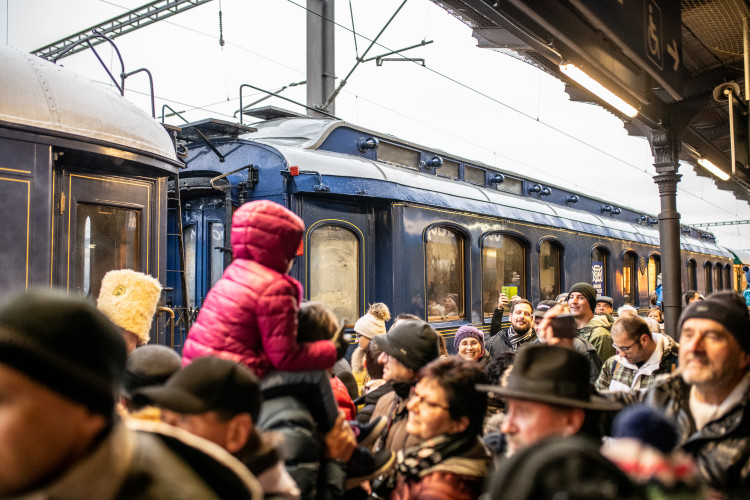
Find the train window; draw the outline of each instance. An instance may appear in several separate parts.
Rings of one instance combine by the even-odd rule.
[[[723,265],[717,262],[714,269],[715,279],[715,285],[716,291],[724,290],[723,275]]]
[[[657,279],[659,274],[661,274],[661,264],[660,255],[656,254],[652,254],[649,258],[648,263],[648,289],[649,293],[656,290],[657,284]]]
[[[600,295],[607,295],[608,291],[608,284],[607,280],[608,272],[608,251],[603,247],[597,246],[592,249],[591,256],[592,284]]]
[[[309,250],[310,266],[309,292],[311,300],[325,303],[334,313],[338,319],[352,325],[359,316],[360,250],[360,242],[357,236],[350,230],[341,226],[325,225],[317,228],[311,233]]]
[[[485,170],[474,167],[465,164],[464,169],[464,179],[465,181],[476,185],[485,186],[486,182],[486,174]]]
[[[687,262],[687,290],[697,290],[697,262],[693,259],[689,259]]]
[[[523,182],[522,180],[506,176],[505,177],[505,181],[501,183],[495,184],[496,189],[502,191],[520,195],[522,194]]]
[[[724,285],[725,289],[730,290],[733,288],[732,285],[732,267],[729,263],[724,266]]]
[[[377,160],[405,167],[412,169],[419,170],[420,162],[420,152],[390,143],[383,141],[381,141],[377,149]]]
[[[484,317],[491,317],[497,305],[498,294],[503,291],[503,287],[510,287],[506,294],[515,292],[522,298],[526,298],[525,265],[526,247],[519,239],[499,233],[490,233],[484,237],[482,247],[482,283],[484,296],[483,305]]]
[[[76,243],[84,245],[77,253],[79,260],[77,268],[80,273],[78,282],[83,284],[80,292],[87,296],[98,297],[102,278],[108,271],[120,269],[141,270],[140,240],[141,230],[140,211],[131,209],[91,204],[78,204],[76,212]]]
[[[434,227],[426,232],[425,254],[428,306],[428,321],[443,321],[459,319],[464,317],[464,292],[465,288],[464,271],[464,240],[456,231],[443,227]]]
[[[224,227],[222,223],[218,222],[212,222],[208,224],[208,228],[210,236],[210,275],[211,288],[221,277],[224,270]]]
[[[704,282],[705,286],[704,290],[705,296],[713,292],[713,285],[712,274],[713,266],[711,262],[707,261],[704,264]]]
[[[638,259],[635,253],[631,252],[626,252],[623,257],[622,291],[623,303],[632,305],[635,304],[636,295],[637,264]]]
[[[438,169],[436,169],[436,173],[438,176],[447,177],[454,179],[459,179],[459,163],[451,160],[443,160],[443,166]]]
[[[183,227],[183,241],[185,257],[185,273],[187,301],[187,308],[195,308],[196,273],[196,226],[191,224]]]
[[[540,245],[539,255],[540,263],[540,286],[541,300],[554,300],[561,291],[561,280],[560,276],[561,264],[561,249],[559,245],[550,241],[543,241]]]

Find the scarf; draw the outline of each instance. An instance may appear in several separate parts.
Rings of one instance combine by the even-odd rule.
[[[421,472],[441,462],[446,459],[459,454],[470,448],[476,441],[476,436],[465,431],[460,433],[450,434],[442,434],[424,441],[418,445],[398,452],[397,471],[409,480],[418,478]]]
[[[526,333],[524,334],[517,333],[511,325],[508,329],[508,341],[510,342],[513,351],[516,351],[520,345],[530,340],[535,334],[534,329],[530,327]]]

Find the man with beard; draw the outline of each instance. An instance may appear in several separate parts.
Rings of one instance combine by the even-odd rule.
[[[726,291],[711,295],[706,300],[692,303],[682,313],[678,326],[680,332],[679,361],[680,369],[662,383],[657,383],[647,391],[645,401],[673,419],[677,425],[681,447],[696,458],[702,475],[710,487],[732,498],[748,498],[750,490],[750,376],[747,369],[750,364],[750,319],[744,300],[734,292]]]
[[[511,325],[506,329],[500,331],[489,339],[485,346],[492,359],[496,359],[501,353],[509,351],[515,352],[523,345],[534,342],[537,338],[533,328],[533,315],[534,309],[531,303],[524,299],[519,299],[512,302],[510,306],[509,317]]]
[[[581,282],[573,285],[570,289],[568,296],[568,306],[575,319],[578,335],[595,346],[600,357],[603,362],[616,354],[608,327],[610,323],[602,316],[595,316],[593,312],[596,308],[596,289],[590,284]]]

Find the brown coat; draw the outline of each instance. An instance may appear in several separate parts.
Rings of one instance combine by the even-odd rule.
[[[387,429],[384,443],[382,437],[376,444],[376,448],[381,449],[387,448],[394,452],[400,451],[412,446],[418,445],[421,441],[418,436],[409,435],[406,431],[406,426],[408,415],[408,411],[406,408],[407,399],[399,397],[395,391],[391,391],[381,396],[377,403],[370,420],[373,421],[380,416],[385,416],[388,420]]]

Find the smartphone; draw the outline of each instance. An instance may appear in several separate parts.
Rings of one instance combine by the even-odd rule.
[[[518,287],[510,286],[502,286],[501,291],[509,300],[513,297],[517,295],[518,295]]]
[[[550,323],[553,333],[553,337],[562,338],[574,338],[576,335],[576,327],[574,315],[569,313],[564,314],[560,314],[551,318],[550,319]]]

